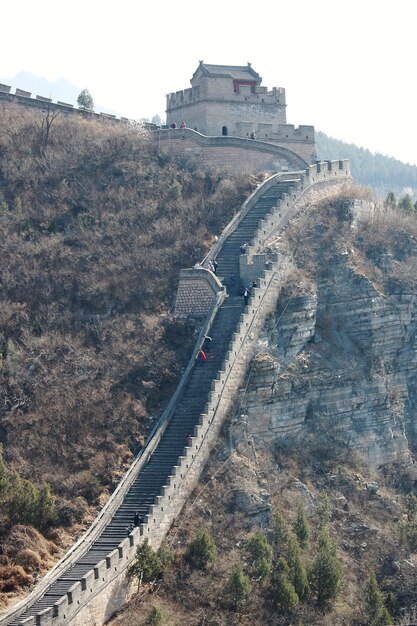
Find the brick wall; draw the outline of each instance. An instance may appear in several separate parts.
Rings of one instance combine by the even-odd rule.
[[[191,314],[194,318],[205,318],[214,305],[218,292],[224,289],[220,282],[212,272],[203,268],[196,268],[191,270],[187,269],[181,271],[174,310],[174,314],[178,317],[187,317]]]
[[[165,153],[180,157],[189,157],[195,159],[202,168],[219,169],[235,174],[251,174],[261,172],[271,172],[304,170],[311,161],[311,153],[306,159],[301,153],[307,149],[303,144],[290,144],[296,150],[291,150],[285,145],[281,145],[255,140],[233,137],[207,137],[190,129],[170,129],[151,132],[151,137],[161,153]]]

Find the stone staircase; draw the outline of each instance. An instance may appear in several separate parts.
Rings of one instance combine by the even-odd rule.
[[[187,436],[193,436],[201,416],[204,412],[213,383],[221,370],[232,336],[238,325],[244,307],[239,276],[239,263],[240,247],[242,243],[250,243],[257,229],[259,223],[277,204],[294,183],[290,181],[281,181],[268,189],[256,202],[225,241],[217,257],[219,277],[233,275],[236,279],[235,284],[228,289],[229,294],[219,310],[210,329],[212,340],[205,364],[193,366],[186,387],[155,450],[132,484],[121,505],[98,538],[93,543],[86,553],[49,587],[45,594],[16,619],[10,622],[10,626],[18,626],[31,618],[51,606],[68,591],[75,582],[80,580],[100,562],[126,538],[129,526],[133,521],[134,514],[138,511],[146,520],[150,509],[168,481],[187,443]]]
[[[221,250],[217,256],[218,267],[217,274],[220,279],[224,280],[227,287],[228,293],[235,295],[239,294],[244,286],[240,280],[239,263],[240,246],[245,243],[249,244],[254,236],[258,228],[259,222],[267,217],[276,206],[279,201],[294,187],[296,181],[290,180],[280,180],[276,184],[268,189],[259,198],[251,209],[239,223],[223,244]],[[233,275],[234,280],[230,280]]]

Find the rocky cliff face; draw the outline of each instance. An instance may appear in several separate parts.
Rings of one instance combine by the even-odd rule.
[[[359,225],[350,205],[345,199],[312,209],[300,221],[292,225],[277,245],[281,253],[290,254],[297,268],[291,281],[283,287],[274,316],[267,321],[261,343],[262,347],[252,364],[247,390],[242,403],[248,434],[265,443],[278,439],[295,439],[298,446],[307,438],[321,448],[321,453],[347,454],[356,449],[372,469],[394,463],[405,464],[413,474],[413,451],[417,445],[416,395],[417,389],[416,362],[417,303],[415,266],[417,255],[416,224],[410,219],[388,214],[375,215]]]

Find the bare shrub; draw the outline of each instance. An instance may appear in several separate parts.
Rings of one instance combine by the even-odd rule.
[[[25,571],[30,573],[41,569],[42,564],[42,560],[38,553],[31,549],[27,548],[20,551],[15,555],[14,560],[17,565],[21,565]]]
[[[0,566],[0,592],[12,592],[30,584],[32,580],[32,577],[26,573],[22,566],[18,565],[9,565],[5,566]]]
[[[51,555],[56,552],[56,547],[53,542],[49,541],[38,531],[31,526],[16,525],[10,530],[6,548],[4,545],[3,549],[7,548],[7,556],[13,559],[22,551],[29,550],[39,555],[42,560],[44,566],[47,566],[51,559]]]
[[[72,500],[68,500],[60,498],[57,499],[57,507],[58,521],[59,525],[66,527],[72,526],[73,524],[81,522],[85,515],[88,509],[87,501],[83,497],[79,496]]]

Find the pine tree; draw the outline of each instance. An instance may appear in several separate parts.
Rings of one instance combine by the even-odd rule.
[[[51,493],[50,486],[44,482],[39,490],[37,490],[36,499],[34,506],[35,507],[34,514],[34,524],[38,529],[43,530],[54,523],[57,518],[57,514],[55,504],[55,499]]]
[[[288,540],[289,534],[289,528],[287,523],[282,513],[278,510],[275,510],[273,516],[273,533],[275,542],[278,546],[282,546],[286,544]]]
[[[398,204],[398,208],[407,211],[412,211],[414,210],[414,206],[412,202],[412,198],[411,198],[410,194],[406,194],[399,200]]]
[[[365,592],[365,599],[368,618],[368,626],[388,626],[394,624],[392,617],[384,605],[382,594],[380,590],[374,573],[372,571],[369,576],[369,580]]]
[[[328,496],[325,492],[319,495],[319,502],[317,508],[317,513],[319,518],[320,524],[321,529],[328,524],[332,516],[332,507]]]
[[[342,568],[341,563],[336,554],[336,547],[334,543],[331,539],[327,527],[322,530],[319,540],[318,554],[311,571],[311,582],[316,595],[318,605],[324,608],[330,601],[336,598],[340,590],[342,579]]]
[[[412,493],[409,493],[406,497],[406,511],[408,519],[411,522],[415,520],[417,513],[417,500],[416,496]]]
[[[252,536],[247,543],[247,548],[253,565],[254,575],[263,579],[269,575],[272,569],[272,549],[268,542],[264,533],[260,530],[257,530]]]
[[[8,471],[3,458],[3,450],[1,442],[0,444],[0,504],[2,503],[6,495],[8,488],[9,482]]]
[[[187,560],[190,562],[192,566],[198,569],[205,569],[209,563],[215,561],[217,554],[216,547],[213,539],[207,530],[204,529],[197,532],[197,534],[189,545],[186,555]]]
[[[306,569],[302,559],[301,549],[298,541],[295,535],[291,533],[289,537],[287,548],[287,561],[289,568],[289,578],[293,585],[300,600],[304,600],[309,596],[310,590]]]
[[[155,626],[161,624],[163,620],[163,615],[162,611],[155,606],[152,606],[150,612],[146,621],[146,624],[153,626]]]
[[[395,194],[391,191],[389,191],[385,200],[384,205],[387,208],[395,209],[397,204]]]
[[[80,108],[93,110],[94,108],[94,102],[92,97],[88,89],[83,89],[78,96],[77,100],[77,104],[78,104]]]
[[[289,579],[289,566],[283,557],[280,557],[276,566],[274,574],[274,599],[277,606],[284,610],[291,609],[299,603],[299,598],[295,590],[293,585]]]
[[[246,601],[250,593],[251,585],[248,576],[244,573],[243,568],[241,563],[237,563],[232,570],[229,581],[229,591],[235,610]]]
[[[148,582],[153,579],[161,573],[163,567],[160,559],[157,554],[152,548],[149,543],[148,538],[146,538],[143,543],[139,544],[136,549],[136,553],[135,558],[128,571],[129,575],[130,576],[138,579],[138,589],[142,582]]]
[[[37,491],[35,487],[31,482],[21,478],[15,471],[10,474],[8,502],[8,513],[11,524],[22,524],[35,525],[36,517],[36,513]]]
[[[311,534],[311,530],[304,510],[301,504],[297,508],[297,513],[296,518],[293,523],[293,529],[301,547],[303,548],[308,545]]]

